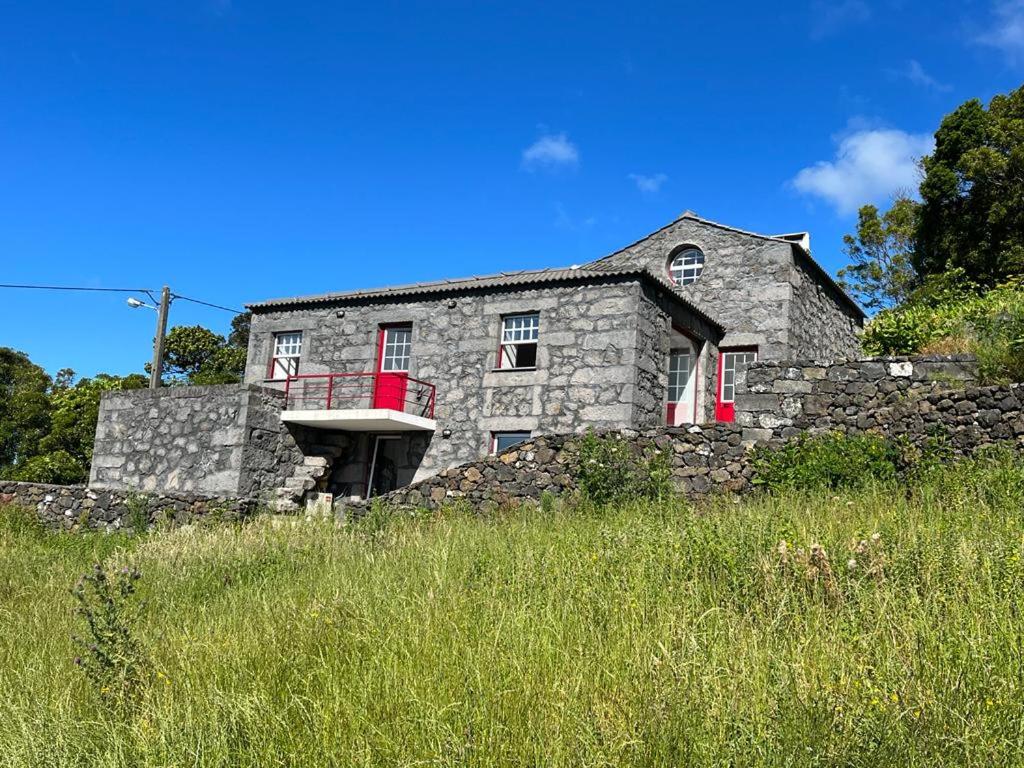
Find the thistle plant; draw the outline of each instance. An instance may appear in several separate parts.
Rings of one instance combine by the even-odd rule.
[[[72,640],[84,650],[75,660],[75,664],[81,669],[101,702],[118,714],[128,714],[138,705],[149,675],[149,663],[133,632],[141,605],[133,600],[141,573],[136,569],[122,568],[109,574],[99,563],[92,570],[80,578],[71,592],[77,603],[76,612],[86,626],[84,636],[73,635]]]

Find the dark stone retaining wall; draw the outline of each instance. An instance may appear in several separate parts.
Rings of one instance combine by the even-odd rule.
[[[956,391],[931,392],[919,398],[879,408],[828,427],[851,435],[869,431],[919,444],[937,437],[945,438],[956,455],[969,455],[980,447],[1002,442],[1024,448],[1024,384],[1004,386],[972,387]],[[543,493],[560,494],[574,489],[580,435],[542,436],[486,459],[443,471],[433,478],[394,492],[383,498],[394,505],[433,508],[462,498],[478,509],[539,499]],[[737,425],[716,424],[691,427],[597,433],[631,442],[639,451],[668,453],[675,487],[688,497],[697,497],[717,490],[741,493],[751,490],[754,449],[758,446],[780,446],[794,437],[790,425],[773,428],[766,439],[749,439],[750,429]],[[814,431],[827,431],[820,424]]]
[[[131,527],[136,524],[134,516],[144,514],[148,523],[169,522],[183,524],[211,517],[220,520],[238,520],[255,514],[259,504],[253,499],[225,498],[188,493],[178,494],[139,494],[118,490],[90,489],[84,486],[67,486],[33,483],[0,481],[0,505],[10,504],[34,510],[46,527],[71,531],[85,528],[110,532]]]
[[[737,374],[736,423],[749,429],[744,435],[750,439],[770,439],[775,430],[782,429],[783,436],[791,436],[804,429],[867,428],[874,410],[890,407],[942,391],[960,389],[977,383],[977,362],[972,356],[883,357],[821,364],[809,361],[755,362]]]

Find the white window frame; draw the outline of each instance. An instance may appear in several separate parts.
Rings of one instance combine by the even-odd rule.
[[[528,431],[506,430],[501,431],[495,431],[491,432],[490,448],[490,452],[493,456],[498,453],[498,442],[499,436],[510,436],[515,435],[522,436],[522,439],[508,445],[502,449],[503,451],[527,441],[532,438],[532,432]]]
[[[670,278],[674,284],[682,286],[694,283],[701,276],[706,260],[705,254],[698,248],[691,246],[683,249],[673,256],[668,269]]]
[[[272,334],[272,350],[269,372],[271,380],[282,380],[298,374],[303,342],[303,331],[285,331]]]
[[[380,372],[408,373],[411,365],[412,333],[412,326],[406,325],[402,326],[392,326],[383,328],[383,342],[381,352],[381,359]]]
[[[735,377],[738,363],[748,364],[757,361],[759,352],[755,349],[741,349],[737,350],[722,350],[721,380],[719,384],[719,402],[724,403],[735,403]],[[727,387],[730,392],[730,396],[726,395]]]
[[[536,368],[539,345],[540,312],[524,312],[502,316],[501,336],[498,354],[498,368],[502,370],[531,370]],[[534,363],[528,366],[518,365],[519,349],[526,346],[534,346]]]

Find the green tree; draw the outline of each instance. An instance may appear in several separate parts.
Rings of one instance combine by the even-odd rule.
[[[174,383],[201,385],[233,383],[241,381],[245,367],[251,313],[243,313],[235,316],[231,324],[232,329],[228,339],[202,326],[176,326],[167,334],[164,351],[165,375]]]
[[[901,194],[896,198],[888,211],[881,215],[875,205],[866,205],[860,208],[857,235],[844,235],[844,251],[853,263],[838,272],[840,285],[849,292],[868,310],[884,310],[904,302],[914,286],[916,275],[912,262],[916,226],[919,205],[907,195]]]
[[[0,471],[6,475],[11,467],[38,453],[40,443],[50,427],[50,404],[48,398],[51,379],[42,368],[32,362],[26,354],[4,347],[0,347]]]
[[[98,418],[100,399],[103,392],[109,391],[146,388],[148,380],[140,374],[132,374],[122,377],[102,373],[92,378],[83,378],[73,385],[55,386],[50,395],[50,431],[39,443],[40,456],[54,456],[62,454],[59,464],[62,481],[48,480],[48,482],[82,482],[87,478],[92,458],[94,437]],[[65,479],[74,473],[71,468],[72,460],[79,466],[78,477],[71,479]],[[67,372],[73,377],[73,371],[66,369],[57,375]]]
[[[229,346],[225,346],[215,351],[202,365],[197,372],[190,377],[189,383],[193,385],[205,385],[235,383],[240,381],[244,372],[246,360],[246,349]]]
[[[248,347],[252,314],[251,312],[244,312],[234,316],[231,322],[231,331],[228,337],[227,342],[228,346],[245,350]]]
[[[202,326],[176,326],[167,333],[164,345],[164,374],[179,383],[189,383],[226,343],[224,337]]]
[[[938,274],[950,268],[962,268],[971,279],[985,286],[992,286],[1009,276],[1024,273],[1024,90],[1024,85],[1011,93],[994,97],[986,109],[977,98],[966,102],[944,118],[935,136],[935,151],[923,159],[925,175],[920,187],[922,202],[915,236],[914,265],[920,275]]]

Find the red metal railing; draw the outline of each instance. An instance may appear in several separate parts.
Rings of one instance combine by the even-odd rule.
[[[436,399],[436,388],[433,384],[396,372],[360,372],[356,373],[304,374],[288,376],[285,383],[286,410],[317,410],[386,408],[433,419]]]

